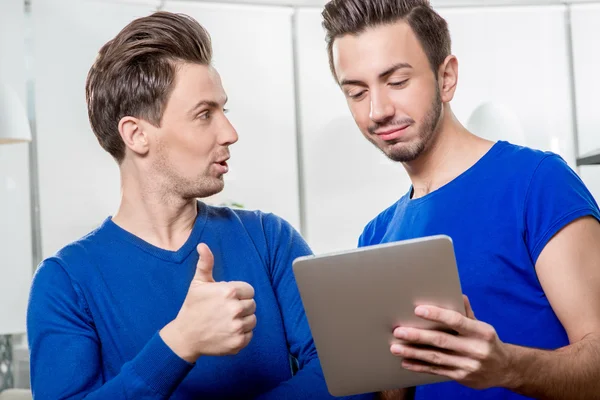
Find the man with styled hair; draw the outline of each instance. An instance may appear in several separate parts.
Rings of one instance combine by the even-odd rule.
[[[239,137],[224,113],[227,98],[218,73],[211,65],[212,49],[209,35],[196,21],[183,15],[159,12],[133,21],[102,48],[87,77],[86,94],[90,124],[101,146],[119,163],[122,197],[118,211],[88,235],[61,249],[57,254],[43,261],[33,280],[27,320],[31,359],[31,383],[34,397],[44,399],[326,399],[330,399],[291,268],[293,259],[310,253],[308,246],[287,222],[271,214],[209,206],[197,200],[223,190],[223,176],[228,170],[229,148]]]
[[[407,193],[363,228],[359,247],[438,234],[447,234],[453,239],[462,288],[472,303],[475,314],[466,299],[466,315],[426,305],[415,308],[416,316],[441,324],[457,334],[400,326],[393,333],[400,343],[391,344],[390,351],[403,359],[402,366],[408,370],[447,377],[454,381],[417,387],[415,399],[592,399],[600,394],[600,229],[598,205],[583,183],[560,156],[500,141],[495,143],[473,135],[455,118],[450,105],[458,83],[458,62],[451,52],[451,42],[447,22],[424,0],[331,0],[322,13],[331,70],[363,135],[390,159],[402,163],[413,183]],[[385,399],[408,397],[408,391],[384,392]]]

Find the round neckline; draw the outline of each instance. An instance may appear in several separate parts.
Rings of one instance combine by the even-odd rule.
[[[409,205],[417,205],[437,196],[441,193],[443,193],[448,190],[473,173],[477,169],[486,164],[490,158],[496,154],[509,143],[508,142],[499,140],[484,154],[472,165],[453,179],[436,190],[416,199],[411,199],[411,194],[413,191],[413,185],[411,184],[407,193],[401,198]]]
[[[143,251],[163,260],[174,263],[181,263],[189,256],[191,252],[195,250],[207,221],[207,206],[203,203],[197,200],[197,215],[191,232],[188,238],[182,246],[177,250],[167,250],[154,245],[144,240],[130,232],[124,229],[112,221],[112,216],[107,217],[101,226],[101,231],[105,232],[113,238],[116,238],[134,245]]]

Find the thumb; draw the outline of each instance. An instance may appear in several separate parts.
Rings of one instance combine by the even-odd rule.
[[[213,276],[213,272],[214,258],[212,253],[208,246],[204,243],[200,243],[197,247],[197,250],[199,254],[199,259],[198,261],[194,278],[195,281],[199,281],[207,283],[215,282]]]

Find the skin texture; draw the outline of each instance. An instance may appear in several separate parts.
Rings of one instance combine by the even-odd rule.
[[[238,135],[226,116],[224,108],[227,98],[218,73],[214,68],[204,65],[180,63],[176,65],[176,77],[159,126],[142,119],[129,116],[123,117],[119,123],[119,131],[126,146],[126,155],[120,166],[122,189],[121,206],[113,218],[113,222],[146,241],[163,249],[178,250],[190,235],[197,213],[196,198],[209,196],[221,191],[224,185],[223,176],[228,170],[226,161],[229,157],[229,146],[237,141]],[[250,342],[253,329],[256,325],[254,290],[249,284],[242,282],[214,282],[212,275],[214,260],[210,249],[203,243],[196,248],[200,256],[194,278],[191,283],[185,300],[176,318],[159,331],[163,340],[180,357],[192,363],[204,355],[223,355],[236,354]]]
[[[541,285],[555,312],[569,335],[571,345],[555,351],[546,351],[516,346],[501,342],[493,326],[478,320],[465,297],[466,316],[436,307],[422,306],[415,309],[415,314],[421,318],[438,322],[457,332],[456,336],[436,331],[399,327],[393,335],[404,343],[391,345],[391,353],[405,359],[403,366],[409,370],[446,376],[472,388],[504,387],[530,397],[556,399],[594,398],[600,391],[600,260],[600,224],[594,218],[586,217],[574,221],[557,233],[544,248],[535,266]],[[337,77],[354,119],[363,135],[390,159],[402,162],[413,183],[413,198],[422,197],[448,183],[479,160],[494,144],[468,132],[455,118],[450,106],[458,81],[458,61],[451,55],[434,71],[414,33],[404,21],[394,23],[370,28],[357,35],[346,35],[336,39],[333,45],[333,60]],[[411,397],[410,390],[396,390],[379,394],[382,399],[402,399]],[[415,344],[433,346],[433,350],[420,348]],[[577,289],[565,291],[564,287]]]

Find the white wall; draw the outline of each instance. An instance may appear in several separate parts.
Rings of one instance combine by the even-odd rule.
[[[135,17],[148,15],[158,7],[158,1],[113,2],[70,0],[49,0],[34,6],[34,17],[36,45],[36,97],[40,175],[40,193],[43,254],[47,257],[69,242],[87,233],[115,211],[119,200],[119,183],[118,168],[110,156],[101,149],[89,127],[84,96],[85,78],[99,48]],[[291,9],[278,7],[251,7],[188,3],[172,1],[165,4],[167,10],[191,14],[208,28],[213,40],[215,66],[221,74],[229,99],[230,117],[241,139],[231,147],[232,158],[224,192],[208,200],[211,204],[240,203],[247,209],[263,209],[280,215],[299,229],[299,218],[296,149],[295,114],[293,80],[291,26]]]
[[[438,8],[439,13],[449,22],[454,51],[459,61],[459,84],[452,107],[458,118],[465,124],[480,105],[490,102],[512,111],[525,134],[523,139],[509,133],[504,137],[495,138],[559,153],[575,168],[574,136],[571,107],[564,6],[542,6],[538,7]],[[410,181],[401,166],[390,162],[362,137],[351,118],[345,100],[330,74],[323,38],[320,8],[298,10],[296,32],[299,51],[299,87],[304,159],[308,241],[317,253],[353,247],[366,223],[394,202],[409,189]],[[484,128],[479,134],[489,136]]]
[[[209,201],[217,203],[232,202],[277,213],[300,227],[298,164],[302,165],[306,225],[302,230],[316,253],[354,247],[363,225],[407,191],[410,183],[402,167],[390,162],[361,136],[351,117],[343,97],[329,73],[320,13],[323,0],[298,0],[304,7],[257,6],[166,0],[164,9],[188,13],[205,25],[213,37],[216,64],[230,98],[231,118],[240,134],[240,141],[232,147],[231,169],[224,192]],[[36,31],[36,72],[42,230],[45,257],[82,235],[115,210],[118,202],[118,177],[116,165],[99,146],[89,128],[83,93],[85,76],[99,47],[134,17],[148,15],[160,2],[139,0],[48,0],[34,3]],[[433,2],[448,21],[459,62],[459,86],[452,108],[465,125],[475,110],[487,103],[509,110],[524,136],[505,139],[537,148],[558,152],[574,167],[576,154],[568,56],[567,6],[555,5],[484,7],[449,7],[459,3],[440,0]],[[580,151],[600,147],[595,131],[598,124],[594,115],[595,73],[600,63],[592,49],[596,47],[598,6],[589,7],[573,5],[573,26]],[[600,167],[580,170],[585,181],[596,195],[600,194]],[[296,42],[295,63],[298,87],[294,88],[293,34]],[[297,160],[296,133],[302,148],[302,159]],[[292,4],[284,0],[268,0],[260,3]],[[492,134],[479,126],[481,135]]]
[[[25,313],[32,268],[32,254],[30,208],[29,161],[29,144],[0,145],[0,334],[25,332]],[[0,76],[18,95],[25,109],[25,53],[24,8],[21,0],[2,0],[0,4]]]
[[[535,148],[557,152],[575,168],[574,137],[569,79],[569,65],[567,47],[567,28],[565,24],[566,6],[537,6],[533,7],[508,7],[439,9],[440,13],[448,22],[453,43],[453,52],[459,60],[459,83],[452,107],[459,120],[466,124],[473,111],[482,103],[491,102],[503,105],[514,112],[522,125],[525,135],[523,144]],[[483,137],[487,132],[479,132]]]
[[[149,14],[158,7],[158,1],[106,2],[102,0],[46,0],[34,2],[32,10],[33,14],[35,49],[35,103],[36,107],[42,246],[43,257],[48,257],[66,244],[86,234],[115,212],[119,201],[119,177],[117,165],[110,156],[101,148],[89,126],[85,101],[85,80],[89,69],[102,45],[113,37],[132,19]]]
[[[600,4],[592,5],[577,5],[572,7],[573,44],[575,81],[575,88],[577,104],[578,133],[579,155],[583,155],[595,150],[600,150],[600,113],[598,109],[597,97],[600,92],[600,55],[597,51],[600,47]],[[580,175],[597,200],[600,200],[600,165],[596,166],[580,166]]]
[[[355,247],[359,236],[365,224],[379,212],[390,205],[409,189],[410,181],[401,165],[392,163],[364,138],[356,126],[347,107],[345,99],[330,73],[321,23],[320,9],[299,9],[297,13],[296,35],[298,47],[299,97],[300,101],[303,155],[307,229],[305,231],[306,237],[314,252],[319,253]]]
[[[184,13],[193,17],[207,29],[212,39],[214,54],[214,66],[220,74],[229,99],[227,107],[230,111],[228,116],[239,134],[239,141],[230,147],[231,156],[230,171],[225,176],[225,190],[212,199],[212,203],[231,202],[241,203],[246,209],[261,209],[272,212],[284,218],[299,230],[300,226],[294,94],[292,51],[291,9],[282,7],[239,6],[179,1],[167,1],[164,10]]]

